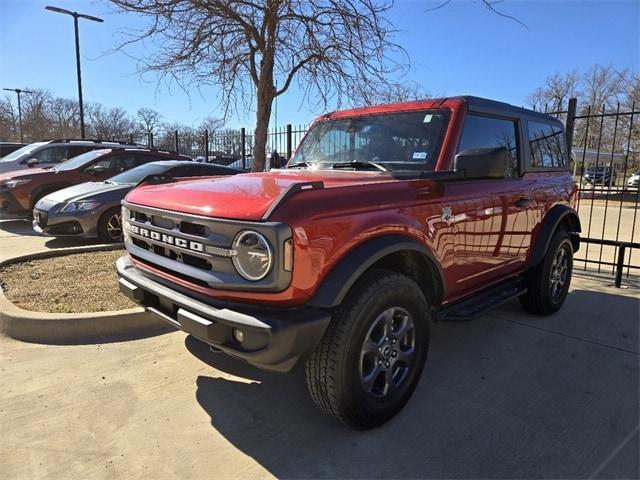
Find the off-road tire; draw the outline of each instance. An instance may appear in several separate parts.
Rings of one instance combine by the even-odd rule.
[[[573,247],[568,233],[564,230],[559,230],[553,236],[545,256],[541,262],[527,273],[526,280],[527,292],[519,298],[521,305],[526,311],[538,315],[549,315],[558,311],[564,303],[570,286],[573,263]],[[562,250],[566,256],[567,262],[564,283],[556,296],[552,295],[551,290],[552,276],[554,272],[554,261]]]
[[[119,239],[114,239],[109,232],[109,228],[108,223],[111,218],[116,214],[120,214],[120,207],[115,207],[108,210],[102,214],[98,222],[97,229],[98,237],[101,242],[106,243],[114,243],[122,241],[122,237]],[[121,226],[122,229],[122,223]]]
[[[349,292],[343,305],[335,312],[324,336],[317,348],[306,362],[305,368],[308,390],[317,407],[350,427],[361,430],[377,427],[396,415],[408,401],[421,376],[428,350],[430,314],[426,300],[418,285],[408,277],[391,271],[374,270],[364,275]],[[361,379],[361,369],[363,342],[370,334],[375,322],[379,321],[381,314],[396,306],[408,313],[413,323],[414,360],[403,381],[387,398],[374,398],[371,393],[366,391]]]

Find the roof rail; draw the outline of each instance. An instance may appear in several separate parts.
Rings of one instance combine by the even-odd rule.
[[[129,142],[113,140],[93,139],[69,138],[62,138],[60,139],[52,139],[47,142],[54,143],[66,143],[75,142],[98,143],[106,143],[124,145],[129,145],[141,147],[147,147],[141,144]]]

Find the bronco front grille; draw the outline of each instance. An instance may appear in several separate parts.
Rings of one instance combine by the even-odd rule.
[[[282,262],[279,249],[291,235],[290,226],[276,222],[251,222],[238,220],[211,218],[203,216],[163,210],[129,203],[125,201],[123,205],[123,226],[125,234],[125,246],[129,253],[139,261],[141,267],[148,266],[182,279],[187,279],[197,285],[207,285],[212,288],[275,291],[283,290],[290,283],[291,273],[275,267],[268,276],[258,282],[249,282],[238,273],[233,263],[235,252],[232,247],[233,242],[239,233],[245,230],[254,230],[265,236],[274,248],[274,264],[280,266]]]

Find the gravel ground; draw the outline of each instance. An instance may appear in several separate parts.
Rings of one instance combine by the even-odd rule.
[[[70,313],[121,310],[135,307],[135,304],[119,292],[117,285],[117,277],[115,265],[117,258],[123,254],[124,250],[114,250],[112,251],[82,253],[29,261],[10,265],[0,271],[0,284],[7,298],[20,308],[37,311],[60,313]]]

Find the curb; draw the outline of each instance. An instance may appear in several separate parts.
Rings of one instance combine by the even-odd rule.
[[[0,335],[25,342],[48,344],[73,344],[104,343],[129,340],[166,333],[174,330],[170,326],[146,312],[141,307],[118,311],[75,313],[53,313],[24,310],[16,306],[8,299],[0,287]],[[0,268],[12,264],[26,261],[86,252],[115,250],[123,248],[121,244],[74,247],[47,251],[16,257],[0,262]]]

